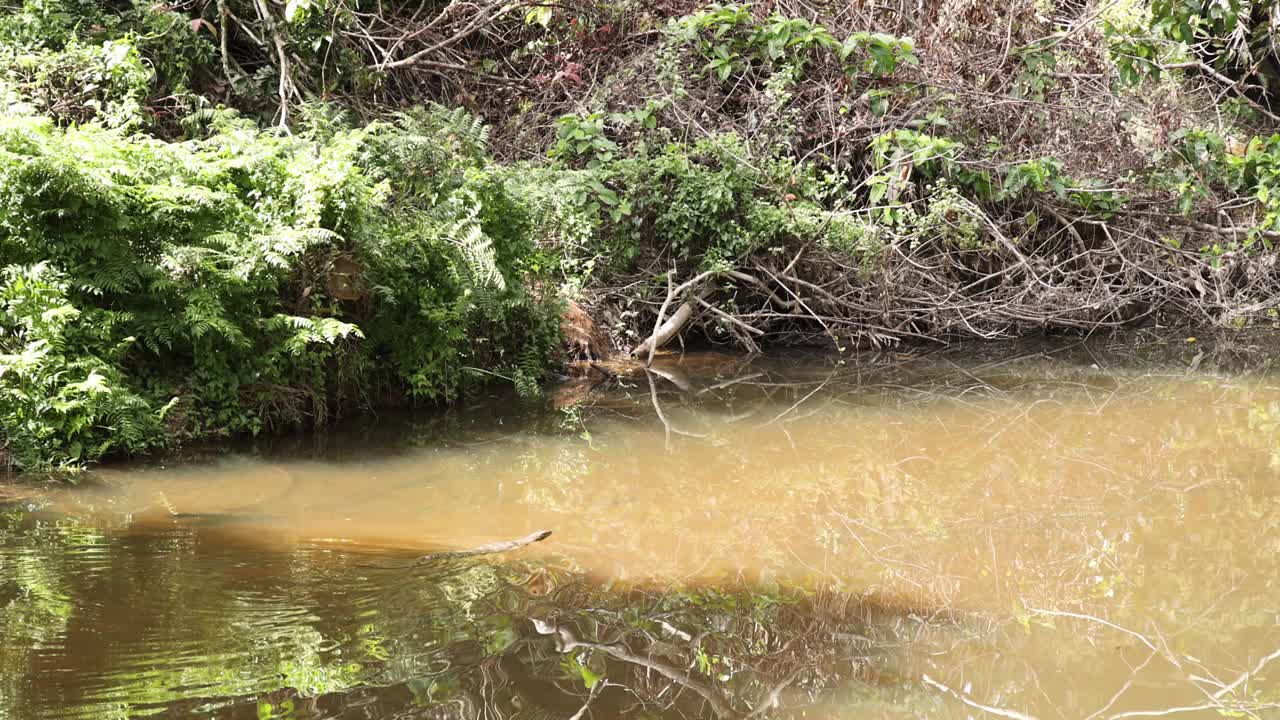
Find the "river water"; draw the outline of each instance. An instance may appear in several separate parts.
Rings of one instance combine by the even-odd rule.
[[[1144,337],[853,354],[746,358],[706,353],[660,358],[653,372],[552,389],[539,401],[484,396],[447,415],[372,418],[331,432],[93,472],[77,486],[43,491],[0,505],[0,718],[612,718],[616,717],[995,718],[1280,717],[1280,370],[1275,339]],[[547,529],[551,537],[517,551],[466,557],[439,555]]]

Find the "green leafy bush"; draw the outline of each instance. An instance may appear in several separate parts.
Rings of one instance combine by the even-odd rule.
[[[1125,202],[1124,196],[1115,190],[1103,186],[1093,178],[1075,178],[1068,175],[1061,160],[1049,157],[1014,163],[992,163],[986,168],[965,160],[966,145],[956,140],[911,130],[895,130],[878,136],[872,140],[869,147],[874,174],[868,178],[869,200],[877,216],[891,223],[902,220],[901,208],[893,202],[907,189],[908,182],[947,180],[952,189],[963,190],[975,200],[1013,203],[1032,197],[1051,197],[1085,211],[1105,217],[1117,211]]]
[[[1280,135],[1256,136],[1245,142],[1226,138],[1215,132],[1202,128],[1187,128],[1171,134],[1172,151],[1164,164],[1153,173],[1155,182],[1178,193],[1178,208],[1184,213],[1191,213],[1198,203],[1212,201],[1220,195],[1243,196],[1252,200],[1258,212],[1249,214],[1249,220],[1242,222],[1249,232],[1240,241],[1232,240],[1228,249],[1247,248],[1257,245],[1261,248],[1271,249],[1272,241],[1265,233],[1280,230]]]
[[[846,73],[853,74],[862,73],[880,77],[892,75],[901,64],[917,65],[919,61],[914,52],[914,42],[909,38],[902,38],[883,33],[872,33],[863,31],[851,34],[840,46],[838,54],[846,69]]]
[[[544,366],[558,339],[554,298],[535,294],[528,264],[534,253],[535,216],[501,171],[490,169],[484,156],[485,129],[466,114],[428,108],[369,128],[334,133],[326,142],[263,132],[231,115],[220,116],[206,138],[176,144],[96,126],[61,129],[45,118],[0,118],[0,257],[5,257],[5,414],[14,416],[10,459],[28,467],[94,459],[109,451],[136,452],[160,441],[158,412],[173,403],[182,410],[169,419],[175,436],[257,431],[284,424],[317,423],[376,394],[448,400],[480,380],[464,368],[524,368],[524,385],[537,379],[527,368]],[[80,406],[48,405],[46,397]]]
[[[467,383],[466,368],[493,369],[514,374],[524,356],[532,355],[545,366],[559,340],[557,302],[552,293],[538,293],[526,279],[545,273],[536,244],[546,222],[531,189],[516,172],[494,165],[485,153],[486,127],[467,114],[434,106],[400,116],[395,123],[369,127],[363,164],[388,183],[390,198],[377,243],[368,246],[368,280],[375,296],[387,302],[380,312],[365,322],[371,338],[386,344],[397,372],[415,398],[454,399]]]
[[[846,252],[860,262],[878,252],[880,238],[848,213],[832,210],[823,204],[829,194],[842,195],[848,191],[836,186],[833,192],[816,179],[814,166],[799,164],[782,154],[755,156],[741,137],[731,133],[712,137],[690,144],[660,140],[665,134],[660,130],[630,148],[627,154],[583,168],[559,173],[577,217],[590,219],[591,233],[578,253],[604,259],[607,270],[625,270],[655,251],[667,252],[682,266],[731,267],[748,261],[754,252],[775,252],[798,243],[817,239],[833,250]]]
[[[1280,19],[1276,4],[1246,0],[1154,0],[1148,5],[1140,5],[1119,19],[1109,18],[1103,24],[1121,82],[1134,86],[1146,78],[1160,78],[1169,68],[1195,67],[1201,63],[1217,74],[1219,79],[1257,85],[1262,95],[1274,98],[1280,79],[1280,59],[1274,41],[1274,27]],[[1104,15],[1117,14],[1108,8]]]
[[[1152,30],[1157,34],[1182,44],[1198,46],[1196,51],[1218,70],[1256,79],[1269,94],[1273,94],[1280,79],[1280,67],[1273,36],[1275,25],[1280,19],[1280,11],[1275,4],[1250,0],[1153,0],[1151,7]]]
[[[606,136],[605,118],[603,113],[593,113],[586,116],[570,115],[562,116],[557,122],[556,142],[549,152],[550,157],[571,161],[584,158],[590,167],[596,167],[613,159],[618,145]]]
[[[793,69],[798,75],[809,62],[825,58],[838,62],[848,75],[866,74],[876,77],[892,75],[900,64],[917,64],[912,40],[883,33],[855,32],[841,42],[824,26],[801,17],[790,17],[774,12],[762,21],[755,21],[749,5],[729,4],[713,4],[706,8],[674,20],[670,24],[669,35],[676,43],[690,45],[706,62],[703,71],[715,77],[723,83],[755,66]]]
[[[27,0],[0,19],[0,84],[15,96],[7,105],[23,104],[26,111],[48,115],[63,123],[82,123],[91,120],[113,127],[150,125],[159,114],[173,121],[175,114],[200,104],[194,94],[214,56],[212,26],[159,4],[139,4],[122,7],[80,0]]]
[[[45,264],[8,267],[0,274],[0,426],[5,429],[0,441],[0,454],[8,455],[7,462],[23,467],[73,467],[115,450],[133,453],[161,443],[160,422],[165,410],[129,389],[119,365],[135,339],[118,336],[114,329],[128,318],[99,308],[83,312],[70,302],[68,280]]]
[[[8,86],[28,104],[30,112],[38,112],[65,122],[85,122],[95,119],[113,128],[140,124],[143,120],[143,103],[149,91],[152,75],[143,65],[136,48],[129,41],[117,40],[93,44],[73,40],[60,50],[17,51],[12,47],[0,50],[0,82]]]

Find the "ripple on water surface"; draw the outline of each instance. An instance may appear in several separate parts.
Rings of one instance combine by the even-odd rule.
[[[283,449],[261,448],[186,463],[104,470],[80,486],[47,494],[35,511],[11,505],[0,514],[0,718],[131,717],[326,718],[439,717],[977,717],[1083,718],[1275,716],[1280,688],[1280,383],[1266,347],[1153,339],[1137,349],[1100,342],[810,358],[691,356],[596,387],[554,394],[544,407],[500,399],[444,416],[365,423]],[[405,569],[418,555],[518,537],[546,527],[555,535],[512,556],[442,558]]]

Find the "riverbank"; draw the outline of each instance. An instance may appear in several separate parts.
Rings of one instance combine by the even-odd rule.
[[[1241,329],[1275,323],[1280,309],[1280,141],[1264,63],[1239,64],[1240,42],[1267,57],[1255,36],[1270,11],[1211,18],[1184,4],[948,0],[931,6],[660,3],[483,4],[428,12],[234,0],[208,6],[115,8],[29,2],[0,21],[0,467],[54,473],[210,438],[293,431],[388,406],[456,404],[496,382],[530,396],[568,363],[626,356],[647,363],[650,346],[704,345],[737,352],[809,346],[837,350],[1161,327]]]

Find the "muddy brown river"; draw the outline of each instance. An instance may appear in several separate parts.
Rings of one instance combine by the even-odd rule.
[[[317,434],[190,453],[186,458],[99,468],[74,487],[46,489],[0,505],[0,719],[60,718],[905,718],[1280,718],[1280,366],[1277,337],[1222,340],[1132,335],[1126,339],[983,345],[859,354],[739,357],[705,353],[659,358],[654,371],[550,389],[540,401],[487,395],[447,414],[383,415]],[[447,554],[545,529],[551,537],[515,551],[471,556]]]

